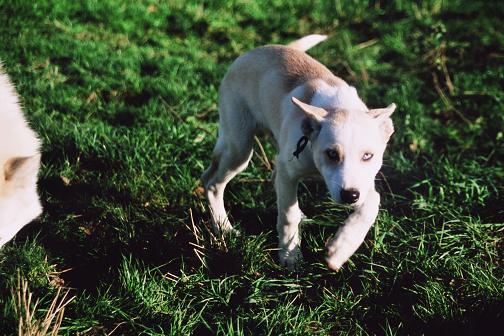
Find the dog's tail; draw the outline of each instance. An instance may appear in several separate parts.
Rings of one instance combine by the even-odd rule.
[[[308,35],[300,39],[294,41],[286,45],[289,47],[302,51],[306,51],[321,42],[327,39],[328,35],[311,34],[313,35]]]

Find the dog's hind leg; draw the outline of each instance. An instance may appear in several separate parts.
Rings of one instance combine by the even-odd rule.
[[[235,231],[231,225],[224,206],[224,191],[229,181],[246,168],[252,156],[253,140],[255,132],[255,122],[251,116],[246,112],[241,113],[240,118],[241,123],[237,125],[230,123],[226,116],[228,116],[224,110],[227,107],[221,105],[221,116],[218,139],[212,155],[212,161],[211,165],[204,173],[201,178],[204,186],[210,209],[214,230],[218,234],[226,233]]]

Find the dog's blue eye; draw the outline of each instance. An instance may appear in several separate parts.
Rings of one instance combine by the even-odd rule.
[[[328,149],[327,151],[326,149],[326,154],[329,159],[333,161],[340,161],[340,157],[338,151],[333,149]]]
[[[371,159],[373,156],[373,154],[371,153],[365,153],[362,158],[363,161],[367,161]]]

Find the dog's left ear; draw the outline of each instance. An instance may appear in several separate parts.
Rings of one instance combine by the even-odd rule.
[[[390,117],[396,109],[396,104],[393,103],[388,106],[389,107],[377,109],[373,109],[368,112],[370,116],[376,120],[379,124],[379,127],[385,138],[387,142],[392,134],[393,134],[394,130],[392,119]]]
[[[299,100],[295,97],[292,97],[292,102],[304,112],[305,118],[303,119],[301,127],[304,135],[310,139],[313,139],[320,129],[321,128],[321,124],[324,118],[328,113],[325,109],[307,104]]]

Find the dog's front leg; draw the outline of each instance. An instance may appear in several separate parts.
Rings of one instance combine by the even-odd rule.
[[[298,263],[302,260],[302,256],[300,248],[299,225],[302,218],[302,213],[299,208],[297,196],[297,190],[299,182],[298,178],[291,178],[283,168],[281,163],[279,162],[276,169],[275,186],[277,197],[278,214],[277,223],[277,229],[279,237],[279,259],[281,264],[288,267],[291,270],[295,269]]]
[[[326,258],[328,265],[331,269],[338,270],[354,253],[363,242],[368,231],[375,221],[378,214],[380,199],[379,195],[373,188],[369,193],[364,203],[351,214],[339,229],[333,239],[331,239],[327,245],[328,255]]]

